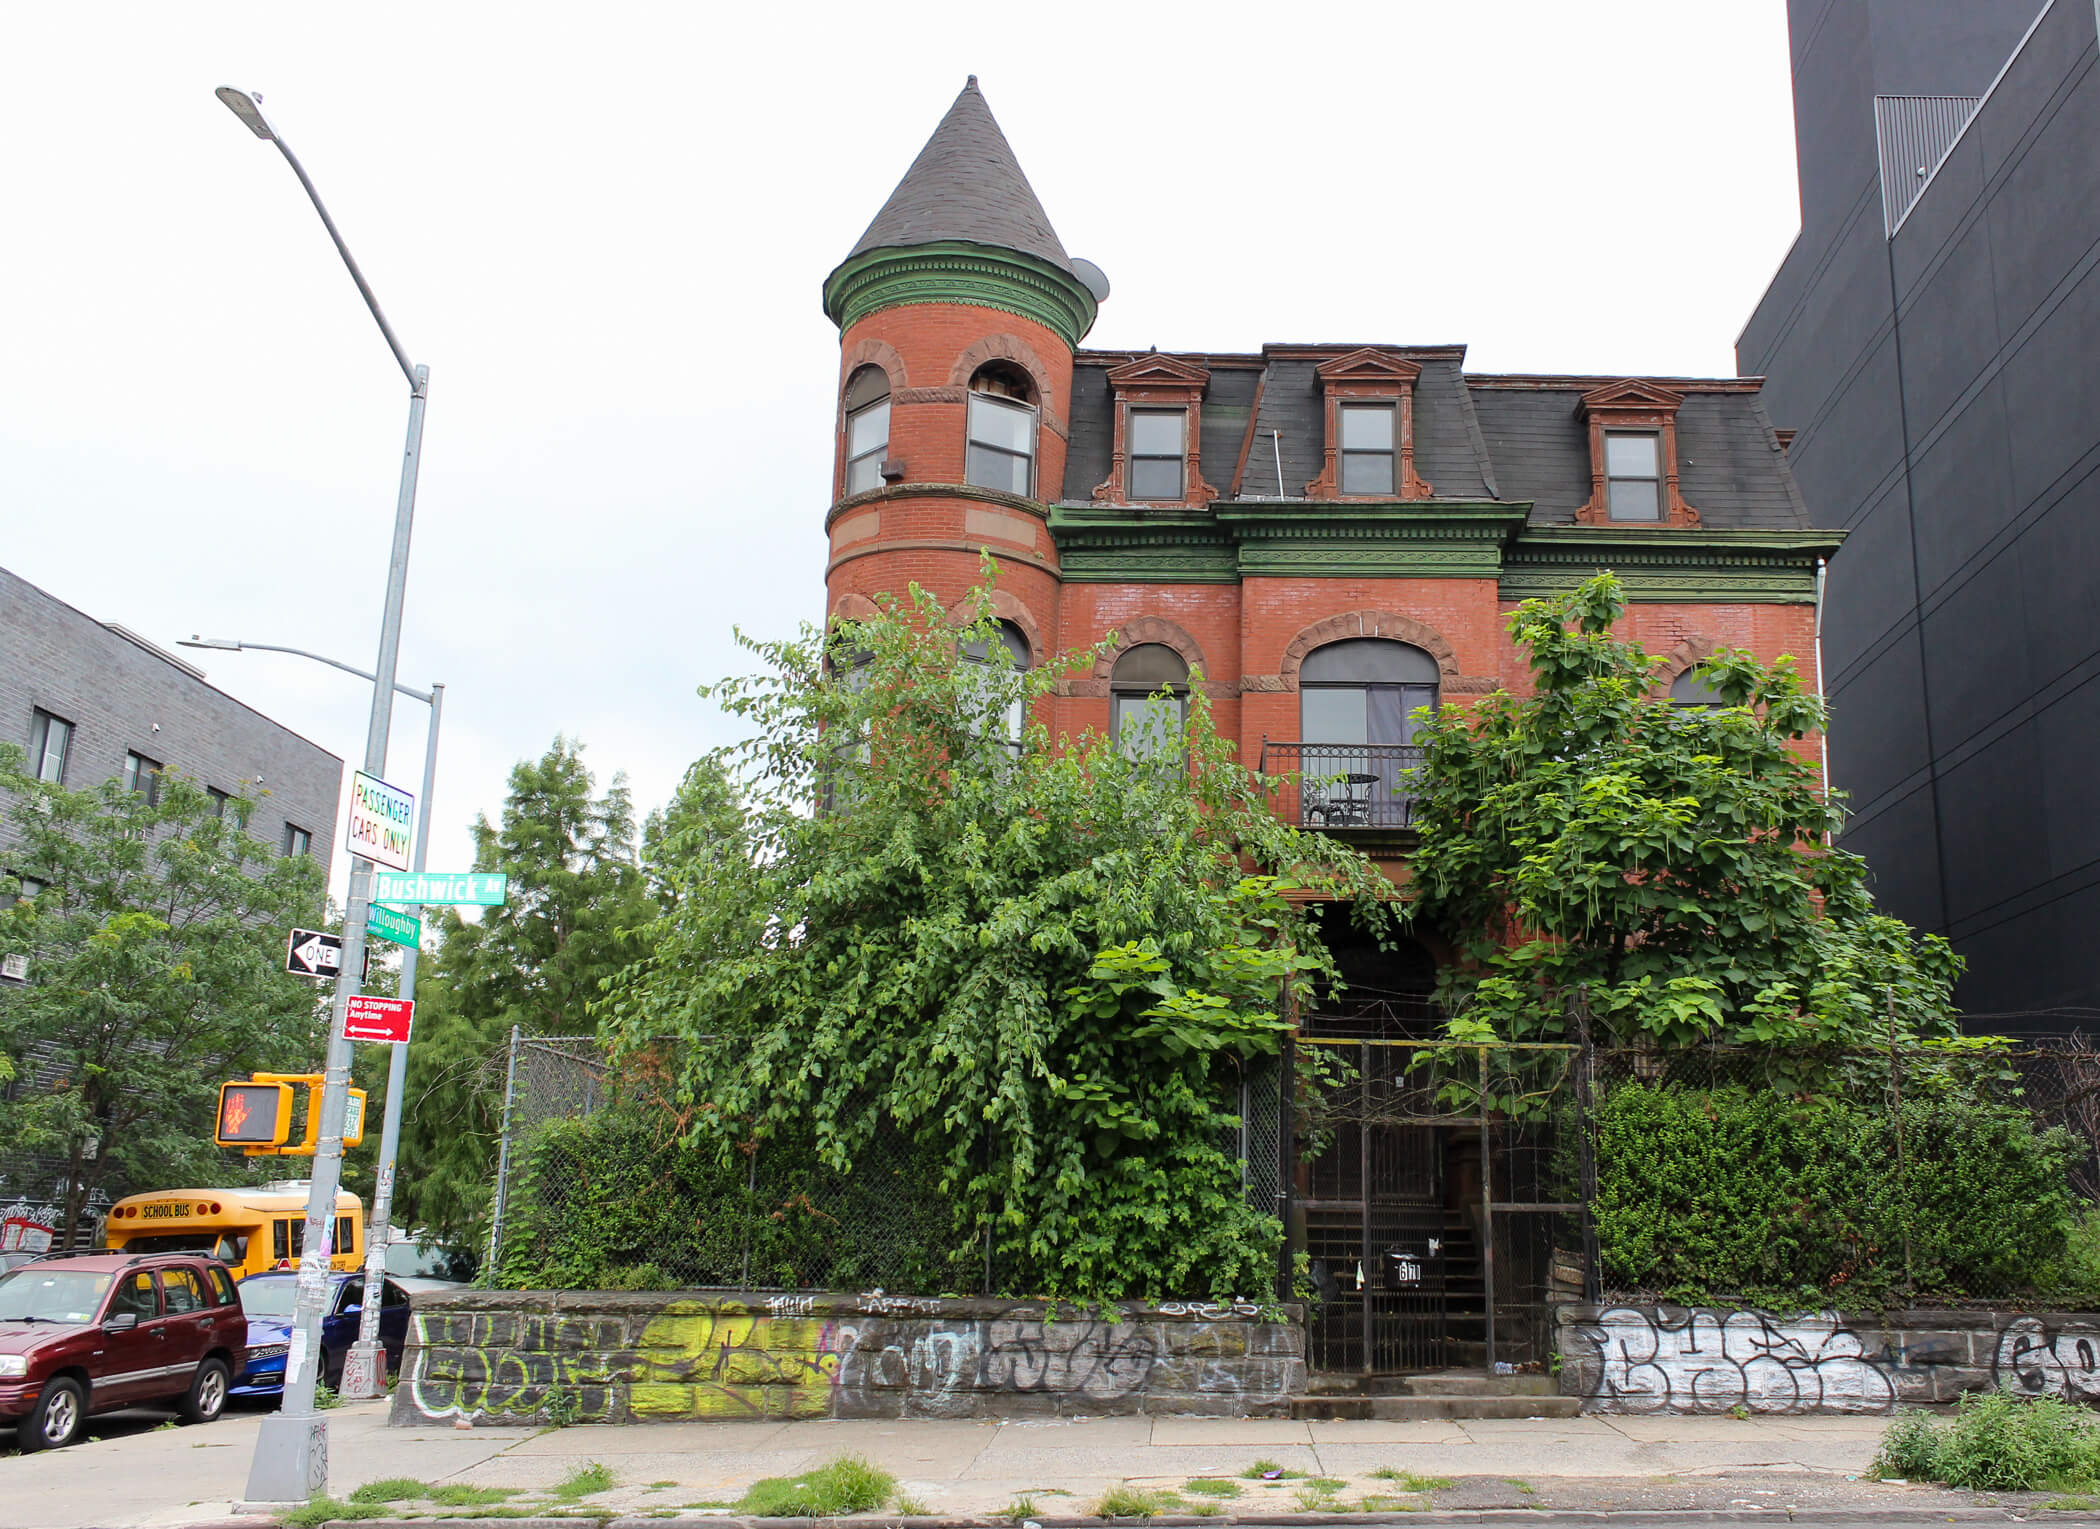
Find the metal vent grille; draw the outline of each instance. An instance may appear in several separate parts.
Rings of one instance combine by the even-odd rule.
[[[1981,101],[1979,96],[1876,96],[1875,101],[1877,143],[1886,235],[1891,237],[1947,152],[1952,148]]]

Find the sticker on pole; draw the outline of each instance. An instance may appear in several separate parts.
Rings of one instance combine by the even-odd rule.
[[[357,1041],[403,1044],[409,1042],[414,1006],[414,1000],[358,995],[349,999],[343,1030],[346,1039]]]
[[[360,770],[353,773],[346,850],[382,866],[403,872],[410,866],[414,795]]]

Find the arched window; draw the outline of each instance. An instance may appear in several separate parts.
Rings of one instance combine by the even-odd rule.
[[[881,470],[889,442],[890,392],[888,376],[881,367],[870,365],[859,368],[850,379],[844,397],[846,456],[844,494],[851,495],[881,487]]]
[[[1410,819],[1413,798],[1406,792],[1407,773],[1419,760],[1413,745],[1417,710],[1439,704],[1440,671],[1434,656],[1398,640],[1347,639],[1319,648],[1306,657],[1300,669],[1301,721],[1300,767],[1305,823],[1309,826],[1405,827]]]
[[[1696,667],[1685,671],[1673,681],[1670,691],[1670,701],[1673,706],[1717,709],[1727,707],[1727,701],[1704,677]]]
[[[1179,757],[1184,750],[1187,713],[1188,667],[1179,653],[1162,643],[1136,644],[1118,657],[1111,674],[1111,738],[1127,758]]]
[[[996,361],[979,368],[970,381],[967,417],[968,441],[965,480],[968,484],[996,489],[1023,496],[1034,494],[1034,463],[1037,434],[1036,387],[1026,371],[1009,362]]]
[[[986,639],[970,639],[961,644],[960,655],[976,669],[964,675],[964,682],[978,691],[986,716],[999,718],[1004,740],[1017,747],[1021,743],[1025,726],[1025,704],[1018,678],[1032,667],[1032,652],[1026,637],[1015,623],[1003,619],[997,622],[998,639],[1010,661],[1004,667],[996,662]]]

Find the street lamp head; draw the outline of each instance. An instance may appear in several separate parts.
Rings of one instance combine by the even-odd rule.
[[[217,638],[206,639],[194,633],[190,639],[178,639],[177,645],[189,647],[236,651],[240,651],[244,645],[237,640]]]
[[[259,96],[228,86],[220,86],[214,94],[260,139],[274,142],[275,135],[261,112]]]

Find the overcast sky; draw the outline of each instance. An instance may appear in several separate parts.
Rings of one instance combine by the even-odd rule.
[[[1069,251],[1102,264],[1115,286],[1088,345],[1219,351],[1277,341],[1466,342],[1473,370],[1733,375],[1733,341],[1798,228],[1783,0],[1205,5],[928,6],[103,4],[9,6],[0,74],[6,237],[0,240],[0,563],[87,612],[168,644],[193,632],[294,645],[372,665],[406,412],[406,386],[286,165],[212,96],[222,82],[252,88],[307,165],[411,354],[433,372],[400,677],[449,685],[431,854],[434,869],[466,869],[473,814],[499,811],[507,769],[567,732],[603,777],[625,769],[642,810],[665,799],[689,760],[731,732],[693,686],[744,666],[731,626],[777,636],[820,614],[837,346],[819,292],[972,71]],[[290,657],[193,653],[214,683],[356,763],[368,700],[354,680]],[[389,774],[410,787],[420,778],[424,709],[398,709]]]

